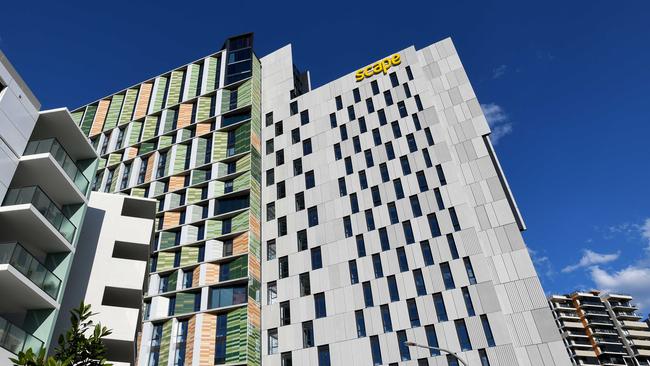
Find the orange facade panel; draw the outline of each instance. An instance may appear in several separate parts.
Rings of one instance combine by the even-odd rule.
[[[155,154],[151,154],[148,158],[147,163],[147,167],[144,181],[147,182],[151,181],[152,176],[154,168],[154,160]]]
[[[181,212],[168,211],[164,213],[163,225],[163,229],[168,229],[172,227],[178,226],[180,222]]]
[[[216,323],[217,317],[213,314],[206,313],[202,314],[203,318],[201,330],[200,355],[199,366],[213,366],[214,364],[215,341],[216,329]]]
[[[252,255],[248,255],[249,276],[250,276],[258,280],[260,279],[261,273],[260,264],[259,260]]]
[[[179,112],[177,122],[177,128],[182,128],[187,126],[191,124],[191,120],[193,108],[193,104],[181,104],[179,107]]]
[[[205,283],[203,284],[208,285],[218,283],[219,279],[219,270],[220,268],[218,264],[212,263],[206,263],[205,266],[206,269],[205,274]]]
[[[109,100],[101,100],[98,105],[98,108],[93,122],[90,131],[89,136],[94,136],[102,132],[102,130],[107,114],[111,101]]]
[[[248,308],[247,306],[248,317],[250,324],[258,328],[259,329],[261,325],[260,316],[260,305],[250,298],[248,300]]]
[[[140,87],[139,93],[134,115],[133,119],[138,119],[145,116],[147,112],[149,101],[151,95],[152,87],[152,83],[143,83]]]
[[[182,176],[174,176],[170,177],[168,192],[171,192],[184,188],[185,184],[185,177],[184,175]]]
[[[202,123],[198,123],[196,129],[196,136],[200,136],[209,133],[211,130],[211,123],[209,122],[204,122]]]
[[[136,157],[138,153],[139,149],[136,147],[128,147],[126,150],[126,160],[131,159]]]
[[[192,274],[192,287],[196,287],[200,285],[200,272],[201,267],[199,266],[195,267]]]
[[[192,316],[188,321],[188,327],[186,339],[185,354],[185,364],[192,365],[193,357],[193,350],[194,342],[196,331],[195,332],[196,320],[196,316]]]
[[[248,233],[244,233],[234,238],[233,243],[233,255],[236,255],[249,252],[248,251]]]

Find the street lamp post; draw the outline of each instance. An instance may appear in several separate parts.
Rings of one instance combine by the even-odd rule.
[[[442,351],[450,355],[455,358],[465,366],[470,366],[466,362],[453,352],[450,351],[442,348],[429,346],[418,344],[414,342],[407,341],[406,343],[405,341],[405,345],[414,347],[418,347],[427,349],[431,350]]]

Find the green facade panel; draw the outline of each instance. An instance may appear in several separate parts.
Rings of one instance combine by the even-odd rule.
[[[169,106],[179,103],[181,99],[182,88],[185,75],[185,70],[176,70],[171,73],[171,78],[167,100],[166,105]]]
[[[247,308],[243,307],[232,311],[227,314],[226,359],[226,364],[231,363],[237,363],[246,362],[247,358],[247,315]]]
[[[95,104],[96,105],[91,105],[87,106],[81,124],[81,128],[85,135],[88,136],[90,132],[92,125],[94,119],[97,111],[98,106]]]
[[[118,124],[121,125],[125,124],[132,120],[132,118],[138,94],[138,89],[132,88],[127,90],[122,109],[119,119]]]
[[[103,131],[107,131],[112,129],[116,127],[120,111],[121,111],[124,98],[124,94],[117,94],[112,97],[111,101],[106,118],[103,128]]]
[[[189,82],[187,95],[187,99],[189,99],[200,95],[199,85],[199,79],[201,71],[202,65],[196,64],[191,64],[188,66],[189,78]]]
[[[169,79],[168,76],[160,76],[157,80],[158,83],[156,88],[155,95],[153,102],[153,106],[150,112],[156,112],[162,109],[166,91],[168,84]]]

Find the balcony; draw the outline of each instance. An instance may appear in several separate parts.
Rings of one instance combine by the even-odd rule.
[[[629,329],[649,330],[648,329],[648,324],[644,322],[624,320],[620,322],[623,327]]]
[[[16,242],[9,244],[0,244],[0,265],[9,265],[17,270],[51,298],[56,301],[61,284],[61,280],[49,270],[22,246]],[[24,284],[15,284],[6,290],[12,292],[14,296],[24,300],[32,294],[27,293],[24,297],[15,292],[21,287],[25,287]],[[4,271],[0,270],[0,286],[11,280]],[[51,304],[45,303],[40,306],[46,307]]]
[[[19,239],[23,237],[40,245],[42,250],[49,252],[55,252],[70,251],[77,228],[38,186],[14,188],[8,190],[3,204],[0,208],[0,224],[3,228],[3,234],[12,235]]]
[[[614,302],[610,301],[610,306],[615,310],[620,310],[633,311],[638,309],[638,306],[629,302]]]
[[[3,318],[0,316],[0,347],[5,349],[14,354],[18,354],[20,351],[24,351],[31,348],[33,350],[37,353],[44,346],[44,342]]]
[[[620,320],[632,320],[636,321],[642,319],[642,318],[643,317],[635,312],[615,312],[616,317]]]
[[[637,347],[646,348],[650,348],[650,340],[628,339],[630,345]]]

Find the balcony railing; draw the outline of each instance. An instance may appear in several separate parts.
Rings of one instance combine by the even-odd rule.
[[[17,205],[22,204],[32,204],[55,228],[68,242],[72,243],[76,231],[76,227],[61,211],[45,193],[37,186],[25,187],[9,189],[6,194],[3,206]]]
[[[89,181],[83,174],[81,169],[77,166],[75,162],[68,154],[60,143],[54,138],[34,141],[30,141],[27,146],[24,155],[30,155],[44,153],[50,153],[59,164],[68,176],[85,196],[89,185]]]
[[[43,347],[44,342],[3,318],[0,316],[0,347],[1,347],[17,355],[20,351],[25,351],[31,348],[36,354]]]
[[[61,284],[61,280],[49,270],[17,242],[12,244],[4,244],[0,245],[0,264],[9,264],[15,268],[21,273],[45,292],[51,297],[56,300]]]

